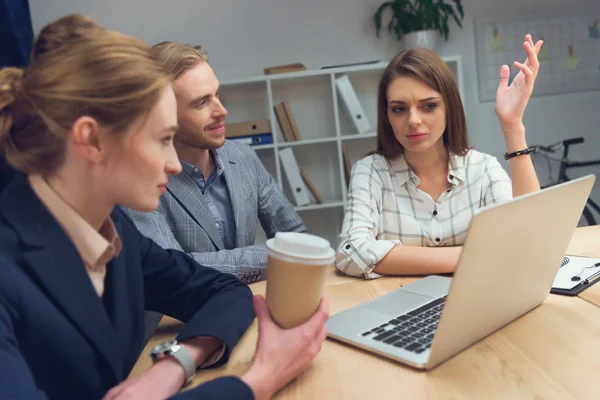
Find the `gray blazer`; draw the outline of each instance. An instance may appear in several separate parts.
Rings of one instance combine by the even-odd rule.
[[[185,172],[171,177],[167,186],[167,192],[160,198],[158,210],[149,213],[127,210],[142,234],[150,238],[162,247],[182,250],[192,256],[198,263],[236,276],[244,282],[249,283],[261,280],[266,278],[267,253],[264,245],[254,245],[258,220],[269,239],[279,231],[306,231],[306,227],[292,206],[279,189],[275,181],[265,168],[255,153],[249,146],[237,144],[226,140],[224,145],[216,151],[224,166],[224,174],[230,194],[236,227],[236,249],[225,249],[219,233],[203,196],[196,183]]]

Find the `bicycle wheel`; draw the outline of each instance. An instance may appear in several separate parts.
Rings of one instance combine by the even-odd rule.
[[[596,222],[592,212],[591,211],[588,207],[587,205],[586,205],[583,210],[580,220],[578,224],[578,227],[587,226],[591,226],[596,225]]]

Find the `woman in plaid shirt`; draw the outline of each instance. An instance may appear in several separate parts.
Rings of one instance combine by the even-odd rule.
[[[418,48],[402,52],[393,59],[385,70],[379,83],[378,103],[377,151],[356,163],[353,167],[346,210],[335,267],[347,274],[371,279],[386,275],[450,273],[455,270],[471,219],[479,208],[541,189],[527,148],[522,117],[532,91],[539,67],[537,56],[543,41],[534,44],[529,34],[523,44],[528,57],[524,63],[513,62],[520,71],[509,86],[509,67],[501,66],[495,109],[506,143],[512,181],[494,157],[469,148],[464,111],[454,76],[444,61],[433,52]]]

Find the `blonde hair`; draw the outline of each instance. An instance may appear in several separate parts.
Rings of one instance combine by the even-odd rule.
[[[208,62],[208,56],[201,46],[192,46],[176,42],[169,41],[165,41],[152,46],[151,50],[154,57],[161,62],[170,73],[174,80],[199,63],[204,62]]]
[[[153,58],[148,45],[132,37],[116,32],[107,30],[90,18],[82,15],[69,15],[46,26],[39,34],[33,47],[31,64],[24,70],[5,68],[0,71],[0,151],[4,153],[9,164],[22,172],[46,175],[55,171],[64,162],[66,142],[74,122],[81,116],[90,116],[117,138],[139,117],[147,113],[158,100],[163,90],[171,81],[169,74],[162,65]]]

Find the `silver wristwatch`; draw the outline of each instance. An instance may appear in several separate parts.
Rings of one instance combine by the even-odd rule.
[[[150,355],[153,361],[156,362],[166,357],[172,356],[174,358],[183,366],[186,375],[184,386],[190,383],[196,374],[196,366],[191,356],[187,350],[175,340],[171,340],[159,344],[152,348]]]

